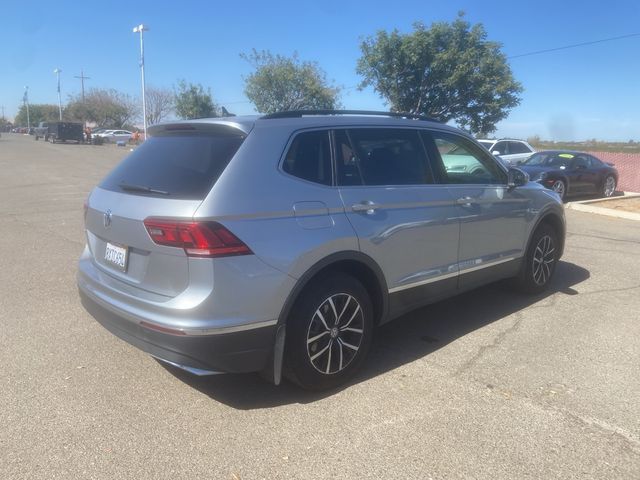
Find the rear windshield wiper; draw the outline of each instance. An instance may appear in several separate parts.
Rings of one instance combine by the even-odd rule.
[[[119,184],[120,188],[125,191],[150,193],[165,195],[170,195],[170,193],[166,191],[156,189],[146,186],[141,185],[129,184],[123,182]]]

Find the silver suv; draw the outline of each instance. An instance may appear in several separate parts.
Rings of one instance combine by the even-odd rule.
[[[522,290],[537,293],[547,288],[564,245],[565,225],[563,206],[556,194],[529,180],[524,172],[506,168],[461,130],[419,117],[388,113],[323,111],[319,112],[286,112],[260,117],[215,118],[157,125],[148,129],[151,137],[119,164],[90,194],[85,208],[86,246],[79,262],[78,285],[84,307],[112,333],[157,358],[196,374],[261,371],[277,385],[282,373],[306,389],[330,388],[345,382],[363,365],[376,327],[418,307],[500,279],[512,278]]]

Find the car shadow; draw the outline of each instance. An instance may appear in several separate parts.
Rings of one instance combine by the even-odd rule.
[[[232,374],[198,377],[158,361],[166,370],[189,386],[230,407],[245,410],[275,407],[295,403],[309,403],[335,394],[345,388],[367,380],[428,355],[471,332],[489,325],[548,297],[555,294],[566,295],[578,295],[577,291],[572,287],[590,278],[589,271],[572,263],[560,261],[549,289],[542,294],[533,296],[515,293],[502,283],[492,284],[419,309],[381,327],[377,330],[367,362],[363,369],[351,382],[337,389],[321,392],[305,391],[285,380],[278,386],[269,383],[256,374]]]

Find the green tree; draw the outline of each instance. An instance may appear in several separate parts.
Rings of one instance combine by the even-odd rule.
[[[218,106],[214,103],[210,89],[205,90],[203,86],[199,84],[195,85],[191,83],[187,84],[185,80],[178,81],[177,89],[175,91],[175,111],[178,116],[183,119],[193,119],[213,117],[217,117]]]
[[[101,127],[122,128],[126,125],[133,123],[140,115],[140,109],[139,102],[133,97],[113,89],[103,89],[95,88],[89,90],[85,95],[84,103],[80,95],[71,96],[64,113],[64,117],[71,120],[92,122]]]
[[[259,112],[268,114],[280,111],[306,109],[332,109],[338,107],[339,88],[331,85],[327,82],[325,73],[316,62],[300,61],[296,53],[291,58],[273,54],[268,51],[257,52],[254,48],[250,54],[240,54],[244,59],[254,66],[255,71],[245,79],[245,94],[254,104]]]
[[[51,104],[29,104],[29,122],[31,126],[37,126],[39,122],[57,121],[59,118],[59,110],[57,105]],[[20,125],[27,126],[27,111],[26,106],[22,104],[14,120],[14,125]]]
[[[364,77],[359,88],[371,86],[389,103],[392,110],[430,116],[445,122],[454,120],[461,126],[476,134],[487,134],[494,131],[496,123],[505,118],[510,110],[519,104],[522,87],[514,78],[499,43],[488,41],[486,32],[482,24],[471,25],[464,20],[462,11],[454,22],[435,22],[428,29],[423,23],[415,23],[413,33],[401,34],[397,29],[391,32],[381,31],[361,43],[362,55],[357,64],[357,72]]]

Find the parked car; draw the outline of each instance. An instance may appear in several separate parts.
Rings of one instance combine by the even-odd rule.
[[[40,122],[38,127],[34,128],[35,141],[41,138],[52,143],[71,141],[79,143],[84,142],[83,127],[81,123],[73,122]]]
[[[539,293],[548,287],[564,247],[565,222],[562,202],[517,169],[506,169],[471,137],[456,128],[410,115],[333,111],[285,112],[264,116],[203,119],[150,126],[150,137],[104,178],[88,197],[85,207],[86,246],[79,261],[77,280],[84,307],[112,333],[162,361],[196,374],[260,371],[278,385],[282,372],[304,388],[321,389],[341,385],[354,375],[366,359],[374,328],[421,306],[507,277],[523,291]],[[479,168],[447,169],[446,157],[453,150]]]
[[[543,151],[535,154],[519,167],[529,175],[531,180],[537,182],[554,191],[563,199],[567,196],[578,194],[600,194],[605,197],[609,197],[614,194],[618,181],[618,172],[612,164],[606,163],[588,153],[572,151]]]
[[[115,143],[119,141],[123,141],[128,142],[131,138],[132,132],[125,130],[104,130],[104,131],[92,134],[92,136],[102,137],[105,142]]]
[[[507,139],[493,140],[479,139],[479,143],[485,147],[490,152],[494,155],[499,157],[507,166],[515,166],[529,158],[536,151],[533,147],[525,141],[514,139]]]

